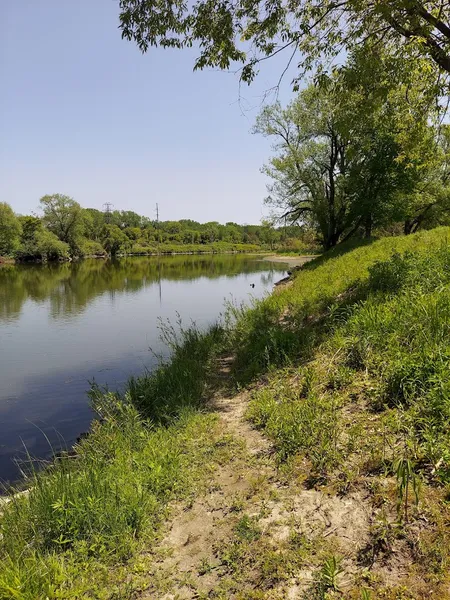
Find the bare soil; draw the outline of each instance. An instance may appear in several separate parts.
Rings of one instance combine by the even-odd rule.
[[[245,417],[249,393],[244,392],[231,397],[218,394],[210,401],[210,408],[218,413],[224,435],[237,439],[243,448],[226,464],[219,465],[208,482],[207,489],[188,506],[182,504],[174,505],[162,542],[152,550],[154,558],[152,572],[147,574],[145,586],[139,597],[166,600],[185,600],[197,598],[314,598],[311,591],[317,578],[318,561],[331,553],[339,554],[343,571],[339,576],[341,591],[351,590],[368,567],[363,558],[370,554],[372,529],[376,514],[368,493],[358,490],[341,497],[322,490],[308,489],[303,478],[296,481],[288,480],[280,473],[270,442],[251,426]],[[254,564],[264,564],[264,552],[281,553],[295,534],[311,542],[310,554],[295,571],[267,585],[262,583]],[[371,576],[387,587],[400,585],[407,576],[410,563],[409,551],[399,545],[388,556],[371,560]],[[236,541],[236,527],[243,515],[253,520],[261,533],[260,543],[250,547],[250,552],[261,552],[261,559],[252,562],[252,556],[242,557],[247,566],[231,565],[224,558]],[[221,370],[223,378],[227,376],[229,359],[225,359]],[[245,595],[258,589],[259,596]]]

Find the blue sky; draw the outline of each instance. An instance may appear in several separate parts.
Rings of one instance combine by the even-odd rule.
[[[276,84],[286,59],[267,62],[255,85],[242,87],[240,103],[238,79],[235,74],[216,71],[192,72],[196,50],[181,51],[153,49],[143,56],[134,44],[121,39],[118,23],[118,3],[114,0],[1,0],[0,5],[0,73],[2,88],[0,99],[0,200],[10,203],[17,213],[37,211],[40,196],[50,193],[62,193],[74,197],[82,206],[100,208],[104,202],[112,202],[116,209],[131,210],[152,217],[158,201],[161,220],[191,218],[202,221],[217,220],[223,222],[258,223],[267,210],[263,205],[266,180],[259,170],[270,154],[270,141],[250,133],[264,91]],[[285,79],[279,99],[286,102],[291,96],[289,85],[292,74]]]

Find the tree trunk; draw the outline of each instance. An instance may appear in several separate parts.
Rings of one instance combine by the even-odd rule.
[[[404,234],[407,235],[411,234],[413,230],[414,222],[415,221],[411,219],[407,219],[404,224]]]
[[[370,238],[372,234],[373,222],[373,217],[371,213],[366,217],[364,225],[365,231],[365,238]]]

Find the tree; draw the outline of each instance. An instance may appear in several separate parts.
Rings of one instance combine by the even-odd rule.
[[[36,254],[45,260],[49,260],[68,259],[70,248],[68,244],[60,240],[55,234],[50,231],[45,229],[42,229],[36,233]]]
[[[434,159],[414,193],[406,197],[404,221],[404,234],[415,233],[421,227],[434,227],[440,225],[448,224],[450,220],[450,126],[447,124],[440,127],[436,134],[436,142],[432,147],[434,151]]]
[[[18,248],[20,243],[20,237],[22,229],[19,219],[17,218],[12,209],[7,203],[0,203],[0,256],[13,254]]]
[[[400,57],[394,59],[381,48],[367,42],[365,47],[357,50],[350,56],[346,65],[335,71],[333,78],[324,77],[334,91],[334,103],[340,131],[345,133],[351,141],[349,149],[352,157],[352,168],[347,186],[348,192],[358,199],[357,209],[362,218],[366,236],[370,236],[374,226],[382,226],[405,218],[406,198],[416,192],[442,161],[442,157],[436,154],[436,137],[440,129],[441,111],[434,101],[433,77],[424,60],[414,61]]]
[[[386,77],[384,57],[377,54],[356,53],[345,68],[335,71],[332,76],[322,76],[317,85],[312,85],[300,93],[297,99],[284,110],[279,104],[265,107],[257,120],[255,131],[275,139],[274,149],[277,153],[263,170],[275,182],[269,185],[268,203],[278,209],[280,218],[316,227],[324,247],[329,248],[346,239],[363,227],[367,236],[371,235],[373,227],[403,218],[406,197],[414,192],[432,163],[435,151],[433,139],[435,130],[427,122],[433,115],[427,98],[422,95],[422,86],[405,86],[402,81]]]
[[[83,221],[84,234],[90,239],[95,241],[99,241],[103,227],[105,223],[105,215],[106,214],[96,209],[89,208],[85,209],[82,209]]]
[[[300,94],[294,102],[285,109],[279,104],[265,107],[258,118],[254,131],[276,139],[273,148],[277,153],[262,170],[275,182],[268,186],[269,195],[265,202],[281,209],[280,219],[303,223],[312,216],[325,248],[335,246],[354,221],[352,210],[352,198],[347,194],[343,183],[348,170],[348,163],[346,159],[348,140],[339,133],[330,102],[331,98],[312,85]]]
[[[38,233],[42,231],[42,221],[38,217],[26,215],[28,216],[19,216],[18,218],[22,228],[22,231],[20,239],[20,247],[17,253],[19,258],[35,257],[38,253],[37,248],[37,239]]]
[[[102,231],[101,239],[103,246],[108,253],[112,255],[115,255],[121,251],[121,249],[129,243],[129,239],[121,230],[117,225],[110,225],[106,224]]]
[[[251,83],[260,62],[285,50],[289,53],[288,65],[295,55],[301,69],[309,69],[318,63],[324,64],[343,50],[350,52],[368,40],[390,49],[391,55],[406,54],[415,58],[424,57],[436,69],[450,74],[450,4],[439,0],[299,0],[293,3],[276,0],[271,2],[238,0],[231,2],[220,0],[198,0],[192,3],[185,3],[178,0],[120,0],[120,27],[124,38],[135,41],[144,53],[151,46],[180,48],[198,46],[200,51],[194,68],[215,67],[227,70],[233,62],[242,62],[241,79]]]
[[[39,200],[44,214],[43,219],[44,225],[62,241],[74,247],[76,244],[76,238],[83,234],[83,218],[81,206],[71,197],[60,194],[45,195]]]

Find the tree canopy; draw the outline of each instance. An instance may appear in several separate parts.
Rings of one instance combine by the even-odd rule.
[[[60,194],[45,195],[40,201],[42,217],[27,215],[17,216],[9,205],[0,203],[0,255],[10,255],[22,260],[59,260],[71,257],[116,255],[121,254],[145,254],[201,252],[253,251],[263,248],[272,250],[281,245],[287,249],[303,251],[315,247],[311,233],[296,225],[279,228],[268,222],[261,225],[241,225],[231,222],[224,224],[217,222],[200,223],[190,219],[175,221],[156,221],[129,210],[105,212],[92,208],[84,208],[71,197]]]
[[[287,0],[256,1],[200,0],[189,3],[178,0],[120,0],[120,27],[124,38],[135,41],[144,53],[151,46],[180,48],[196,46],[200,49],[194,68],[217,67],[227,70],[234,61],[242,64],[241,79],[249,83],[254,78],[260,62],[285,50],[289,53],[287,63],[295,59],[301,72],[328,61],[343,51],[350,52],[368,40],[390,50],[391,56],[406,55],[415,58],[424,57],[434,70],[450,73],[450,4],[441,0],[299,0],[293,3]]]

